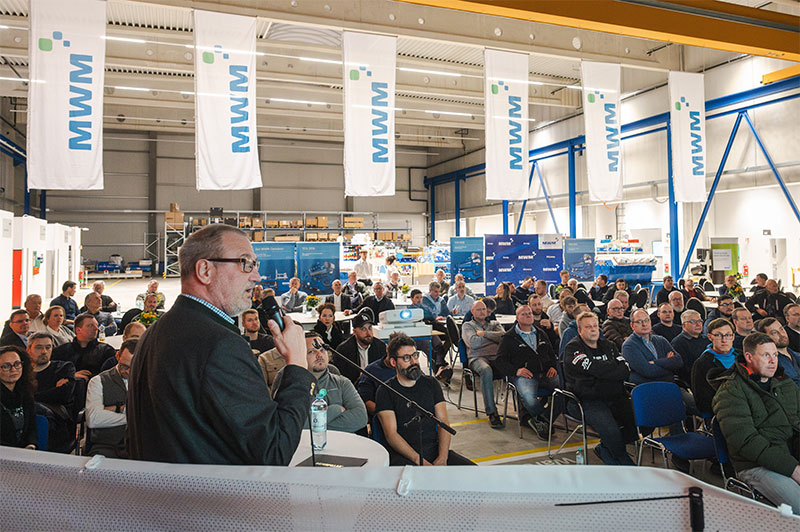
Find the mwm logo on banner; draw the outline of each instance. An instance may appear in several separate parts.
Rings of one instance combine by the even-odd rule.
[[[522,135],[522,97],[508,94],[505,102],[507,111],[508,123],[508,141],[509,157],[508,161],[510,170],[523,170]],[[509,88],[508,83],[500,79],[497,84],[491,84],[491,91],[494,96],[500,93],[500,87],[503,87],[504,91],[508,92]]]
[[[71,135],[68,140],[68,149],[73,150],[91,150],[92,130],[92,79],[93,69],[92,65],[93,59],[91,55],[76,53],[69,53],[69,90],[70,94],[69,105],[69,128]],[[51,38],[38,38],[38,49],[43,52],[52,52],[54,47],[54,41],[60,42],[63,48],[71,48],[71,40],[65,39],[61,31],[54,31]]]
[[[675,102],[675,107],[678,112],[684,109],[689,113],[689,130],[691,139],[692,167],[692,175],[697,176],[705,176],[702,138],[701,134],[700,111],[692,111],[688,109],[690,106],[685,97],[681,97],[680,100]]]
[[[604,103],[603,106],[606,137],[606,151],[608,163],[608,172],[615,172],[619,171],[619,160],[620,156],[619,139],[619,124],[617,104],[613,103]],[[599,94],[599,99],[603,100],[605,95],[598,91],[588,93],[587,98],[588,102],[593,104],[599,100],[595,96]]]
[[[372,131],[371,129],[372,162],[377,163],[389,163],[389,137],[388,122],[390,109],[389,104],[388,83],[372,80],[370,83],[371,99]],[[365,73],[366,77],[372,78],[372,71],[367,70],[365,66],[359,66],[359,69],[350,69],[349,74],[350,81],[358,81],[361,77],[361,72]]]
[[[231,147],[233,153],[250,153],[250,146],[249,113],[246,108],[249,106],[248,89],[249,78],[247,65],[231,64],[228,67],[229,80],[230,118],[230,130],[232,141]],[[223,52],[221,45],[214,45],[214,53],[205,51],[202,55],[203,62],[210,65],[215,63],[215,55],[221,55],[224,60],[229,60],[229,53]]]

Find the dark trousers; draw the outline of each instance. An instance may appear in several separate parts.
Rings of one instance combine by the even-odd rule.
[[[626,444],[638,440],[638,435],[631,400],[625,394],[607,399],[581,399],[581,404],[583,408],[586,422],[600,437],[601,441],[600,455],[606,465],[635,465],[626,451]],[[570,404],[569,410],[571,414],[580,414],[576,405]]]
[[[465,457],[449,449],[447,464],[448,466],[455,465],[478,465]],[[416,462],[412,462],[404,456],[394,452],[390,452],[390,465],[394,466],[417,465],[419,464]]]

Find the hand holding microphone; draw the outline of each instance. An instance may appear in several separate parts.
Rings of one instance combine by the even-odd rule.
[[[305,336],[303,328],[292,321],[289,316],[283,315],[277,302],[273,296],[268,296],[261,305],[269,318],[268,327],[272,335],[276,348],[288,365],[296,365],[307,369]]]

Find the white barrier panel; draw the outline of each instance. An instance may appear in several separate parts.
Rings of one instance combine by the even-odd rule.
[[[685,495],[690,486],[703,488],[706,530],[767,530],[771,532],[796,531],[800,525],[800,517],[782,517],[778,510],[700,482],[676,471],[638,467],[586,466],[406,467],[334,469],[233,466],[198,466],[102,459],[95,466],[88,458],[17,449],[0,448],[0,499],[4,503],[2,529],[14,530],[40,528],[94,530],[367,530],[582,530],[690,530],[689,500],[681,499],[563,507],[556,503],[599,501]]]

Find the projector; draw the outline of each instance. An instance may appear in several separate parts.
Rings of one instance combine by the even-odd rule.
[[[381,312],[379,316],[379,323],[374,329],[376,338],[387,340],[391,334],[397,332],[401,332],[411,337],[430,336],[432,330],[431,326],[423,323],[424,313],[422,309],[416,309],[404,308],[406,309],[392,310]]]

